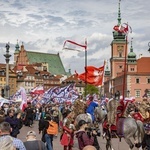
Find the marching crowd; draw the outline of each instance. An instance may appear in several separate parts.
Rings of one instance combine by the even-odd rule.
[[[74,138],[77,138],[78,144],[80,150],[101,150],[99,143],[97,139],[100,135],[100,131],[95,128],[89,128],[89,123],[84,120],[80,120],[79,122],[75,122],[75,118],[82,113],[87,113],[91,114],[92,120],[94,122],[94,109],[100,105],[100,103],[95,103],[91,97],[86,103],[81,100],[76,100],[75,105],[64,103],[66,104],[51,104],[40,106],[33,106],[29,101],[23,111],[19,109],[19,104],[13,104],[9,105],[5,104],[0,108],[0,144],[1,142],[0,150],[53,150],[53,138],[60,134],[60,142],[64,150],[72,150],[74,143]],[[24,142],[17,138],[17,136],[20,132],[20,130],[23,126],[27,126],[32,129],[32,127],[34,120],[38,121],[38,128],[39,132],[42,136],[41,140],[37,140],[35,131],[31,130],[26,134],[26,140]],[[150,150],[150,124],[145,124],[145,136],[142,144],[142,148],[147,147],[147,150]]]

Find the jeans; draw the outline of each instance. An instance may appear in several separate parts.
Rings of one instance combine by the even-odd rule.
[[[52,143],[53,139],[53,135],[45,134],[45,139],[47,147],[47,150],[53,150],[53,144]]]

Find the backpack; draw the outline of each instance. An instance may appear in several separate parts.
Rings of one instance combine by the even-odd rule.
[[[55,135],[58,134],[58,124],[57,123],[53,121],[49,121],[49,126],[47,130],[47,134]]]

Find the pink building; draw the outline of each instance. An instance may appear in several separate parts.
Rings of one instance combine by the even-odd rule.
[[[113,96],[116,91],[120,91],[118,92],[125,97],[129,97],[133,96],[138,101],[142,100],[142,98],[145,93],[150,97],[150,57],[142,57],[138,59],[137,60],[136,55],[133,50],[132,42],[131,40],[131,44],[130,51],[128,51],[128,40],[127,42],[125,33],[122,33],[114,30],[113,33],[113,39],[111,43],[111,50],[110,67],[110,71],[107,63],[105,70],[104,83],[104,93],[110,98],[112,94]],[[121,26],[120,2],[119,4],[118,18],[118,22],[117,26]]]

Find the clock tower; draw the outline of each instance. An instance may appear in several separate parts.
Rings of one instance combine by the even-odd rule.
[[[120,75],[121,74],[123,74],[124,70],[125,58],[125,54],[127,54],[127,45],[125,33],[122,33],[117,31],[113,31],[113,41],[111,43],[111,56],[110,60],[111,74],[111,79],[113,79]],[[120,5],[120,1],[119,1],[118,18],[118,23],[117,25],[118,27],[121,26],[121,20]]]

